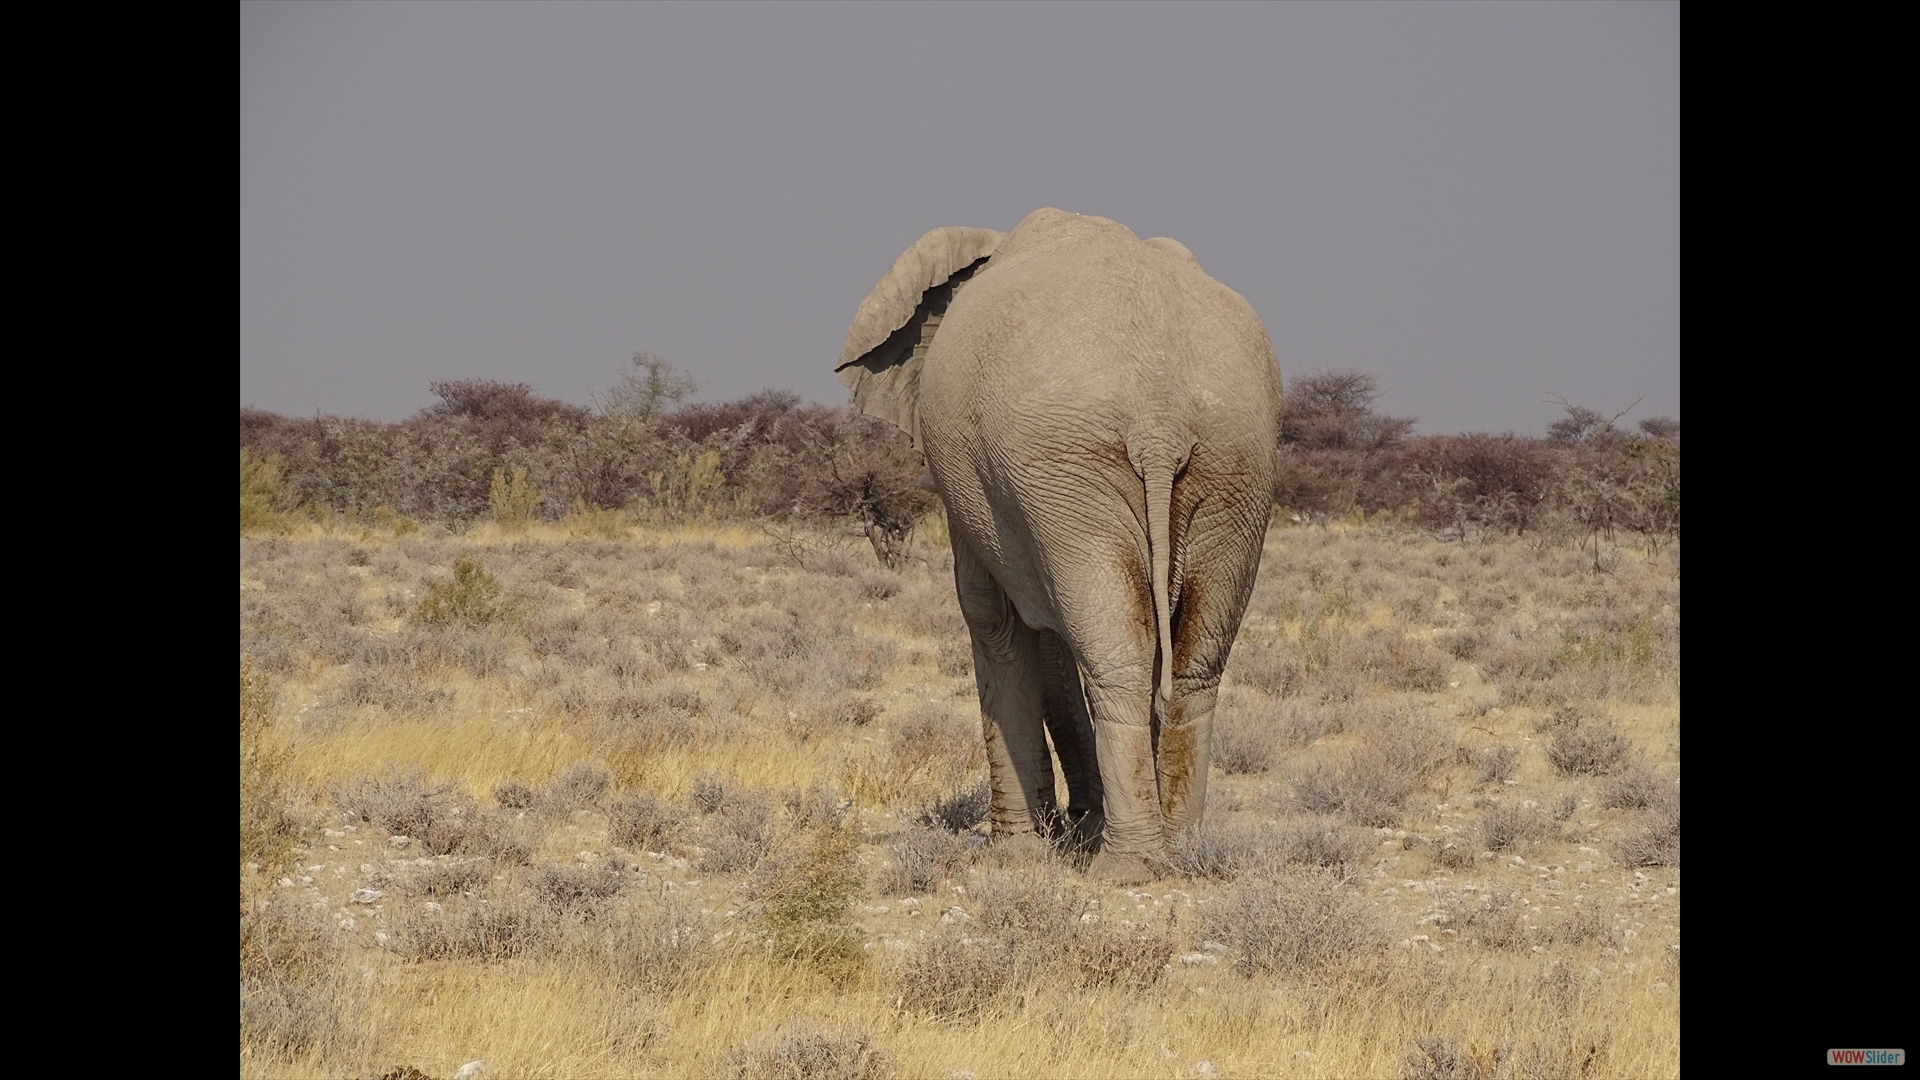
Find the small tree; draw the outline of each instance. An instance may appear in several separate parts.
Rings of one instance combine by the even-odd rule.
[[[676,406],[697,390],[698,385],[691,376],[677,370],[663,357],[656,353],[642,351],[632,355],[629,367],[611,390],[593,395],[595,402],[603,415],[638,424],[651,426],[661,419],[669,407]]]
[[[904,562],[914,527],[920,519],[938,505],[937,495],[921,482],[925,465],[904,434],[883,422],[861,417],[852,417],[825,433],[815,433],[809,446],[813,480],[800,508],[819,515],[855,519],[883,565],[896,568]]]
[[[652,459],[659,455],[661,423],[669,411],[698,389],[693,378],[674,369],[663,357],[651,352],[636,352],[612,389],[592,395],[597,412],[566,449],[573,496],[592,509],[620,509],[648,490],[652,473],[661,472]]]
[[[1325,371],[1297,376],[1287,381],[1282,430],[1276,465],[1274,502],[1304,518],[1339,514],[1391,505],[1393,493],[1387,481],[1395,459],[1415,424],[1412,418],[1386,416],[1375,411],[1374,404],[1381,392],[1376,377],[1357,371]]]
[[[1579,526],[1583,544],[1591,548],[1596,571],[1606,569],[1607,560],[1601,541],[1612,538],[1617,527],[1640,533],[1651,551],[1664,536],[1677,535],[1679,526],[1679,467],[1678,422],[1664,417],[1642,421],[1638,435],[1620,431],[1615,425],[1634,405],[1611,416],[1573,404],[1564,395],[1552,394],[1545,400],[1562,407],[1566,415],[1549,426],[1549,440],[1562,447],[1554,498]]]
[[[1602,444],[1611,445],[1619,443],[1626,437],[1614,426],[1618,421],[1639,404],[1639,400],[1610,417],[1597,411],[1574,404],[1565,396],[1557,393],[1545,395],[1546,402],[1560,406],[1566,415],[1548,425],[1548,441],[1567,446]]]
[[[1372,406],[1382,392],[1374,375],[1355,371],[1327,371],[1297,376],[1289,382],[1285,392],[1285,406],[1281,442],[1307,449],[1353,450],[1373,452],[1389,449],[1401,444],[1416,423],[1412,418],[1384,416],[1376,412]]]
[[[1680,436],[1680,424],[1678,420],[1670,417],[1658,416],[1643,419],[1638,423],[1639,430],[1652,439],[1665,442],[1669,441],[1677,442]]]

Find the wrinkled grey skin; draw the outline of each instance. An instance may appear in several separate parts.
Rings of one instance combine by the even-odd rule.
[[[1203,815],[1216,691],[1255,578],[1267,521],[1281,406],[1281,379],[1269,340],[1248,303],[1206,275],[1185,246],[1165,238],[1142,241],[1113,221],[1042,208],[1006,235],[978,229],[935,229],[903,254],[859,309],[839,369],[859,408],[907,429],[923,453],[948,511],[959,599],[971,634],[991,775],[993,828],[999,836],[1052,832],[1063,825],[1101,844],[1092,873],[1114,883],[1148,881],[1168,838]],[[1048,735],[1070,789],[1065,817],[1057,807]]]

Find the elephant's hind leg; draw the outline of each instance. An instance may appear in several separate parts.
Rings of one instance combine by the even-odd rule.
[[[1141,582],[1140,560],[1128,546],[1114,556],[1111,573],[1093,573],[1061,590],[1066,635],[1083,674],[1085,699],[1089,707],[1104,819],[1098,852],[1088,871],[1097,880],[1114,884],[1136,884],[1157,878],[1164,858],[1162,819],[1154,755],[1154,699],[1156,659],[1151,596],[1142,588],[1116,589],[1114,582]]]
[[[1211,738],[1219,685],[1253,585],[1268,512],[1268,498],[1263,488],[1200,504],[1185,532],[1189,540],[1183,555],[1182,587],[1175,605],[1172,664],[1174,677],[1161,723],[1156,765],[1163,825],[1167,838],[1203,822],[1211,756]]]
[[[1182,830],[1202,823],[1209,777],[1214,706],[1217,698],[1217,675],[1212,685],[1195,690],[1184,689],[1177,678],[1159,734],[1156,762],[1164,835],[1169,840]]]
[[[1076,659],[1070,646],[1052,631],[1042,631],[1037,634],[1043,679],[1043,699],[1046,726],[1068,787],[1067,829],[1069,842],[1077,845],[1089,843],[1100,835],[1104,822],[1103,794],[1092,723]]]
[[[958,536],[954,540],[956,586],[962,612],[969,626],[990,771],[992,829],[997,836],[1026,834],[1044,830],[1055,815],[1056,799],[1053,766],[1044,729],[1044,690],[1039,633],[1023,623],[1008,596]]]

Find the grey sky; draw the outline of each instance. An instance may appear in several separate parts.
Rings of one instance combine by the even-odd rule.
[[[575,402],[614,379],[632,351],[655,350],[695,375],[709,401],[779,386],[834,404],[846,398],[831,370],[858,302],[900,252],[927,229],[950,224],[1008,229],[1041,205],[1114,218],[1141,236],[1174,236],[1263,316],[1285,373],[1352,367],[1379,375],[1388,411],[1418,416],[1421,431],[1545,430],[1548,391],[1609,412],[1646,398],[1627,418],[1679,413],[1679,24],[1677,4],[723,4],[673,5],[250,3],[241,5],[241,403],[280,411],[401,417],[430,402],[430,378],[516,379]]]

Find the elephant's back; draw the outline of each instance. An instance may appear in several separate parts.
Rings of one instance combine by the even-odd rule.
[[[1280,379],[1271,344],[1257,315],[1241,296],[1208,276],[1185,247],[1145,243],[1124,227],[1106,219],[1039,210],[1018,227],[952,305],[929,355],[923,386],[950,416],[961,410],[988,436],[1018,443],[1033,439],[1032,425],[1069,425],[1074,445],[1085,445],[1087,425],[1104,426],[1114,438],[1152,414],[1183,415],[1196,432],[1237,433],[1271,448],[1278,436]]]

